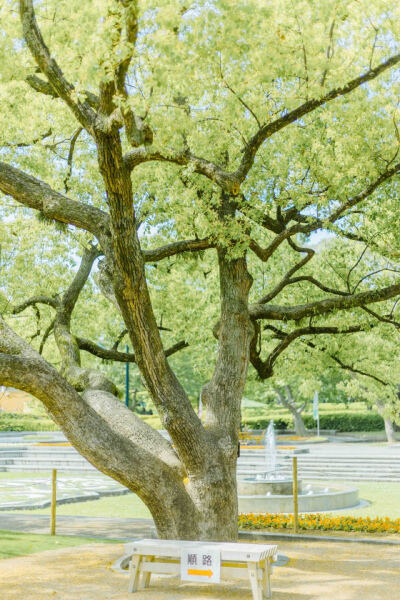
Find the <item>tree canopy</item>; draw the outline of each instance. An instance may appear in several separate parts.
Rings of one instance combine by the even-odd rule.
[[[0,319],[0,383],[34,392],[79,450],[94,464],[138,493],[151,509],[161,536],[230,539],[236,537],[236,462],[241,398],[250,362],[262,380],[270,378],[286,351],[313,359],[316,351],[346,366],[352,338],[367,342],[379,326],[382,356],[395,328],[400,285],[396,265],[400,250],[398,231],[399,153],[399,7],[382,0],[322,2],[277,0],[261,6],[256,0],[234,3],[222,0],[157,2],[129,0],[56,1],[5,0],[0,9],[0,159],[3,315]],[[135,361],[173,446],[118,402],[116,386],[96,362],[81,361],[83,352],[108,360]],[[197,348],[198,372],[204,377],[202,395],[207,411],[202,424],[168,358],[188,346]],[[128,356],[118,346],[127,334],[133,349]],[[324,247],[314,248],[318,238]]]

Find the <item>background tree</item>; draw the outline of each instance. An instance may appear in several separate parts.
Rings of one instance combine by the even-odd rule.
[[[353,4],[276,1],[263,7],[256,1],[238,3],[233,13],[230,1],[196,2],[188,8],[177,2],[113,0],[36,3],[37,18],[32,0],[19,0],[19,20],[12,0],[4,1],[0,10],[4,35],[0,38],[2,160],[0,164],[0,187],[12,216],[4,222],[9,229],[16,214],[25,218],[34,209],[43,219],[65,224],[56,243],[67,246],[62,256],[71,263],[71,272],[55,295],[10,300],[14,316],[43,303],[50,310],[60,363],[44,359],[38,347],[12,329],[10,316],[0,319],[0,383],[29,391],[40,399],[77,449],[99,468],[137,493],[150,508],[160,536],[177,538],[234,539],[237,534],[236,462],[241,398],[250,360],[263,379],[272,374],[276,358],[293,342],[304,336],[340,336],[359,332],[366,308],[379,303],[379,310],[391,314],[389,302],[400,294],[395,272],[384,281],[369,279],[337,288],[310,275],[308,268],[316,253],[301,238],[321,229],[360,243],[372,243],[381,254],[399,252],[395,221],[400,165],[397,121],[399,9],[381,0]],[[82,350],[103,358],[116,358],[119,349],[103,347],[100,331],[95,341],[83,338],[74,328],[73,315],[93,265],[100,255],[98,286],[121,315],[134,352],[119,359],[135,361],[173,445],[118,402],[115,386],[105,375],[82,364]],[[200,323],[192,320],[198,313],[178,315],[187,335],[169,346],[171,334],[162,329],[157,309],[167,298],[152,282],[151,270],[169,258],[208,250],[213,273],[188,271],[187,286],[207,308]],[[184,388],[168,362],[168,354],[211,325],[218,342],[211,377],[201,391],[207,408],[205,423],[201,423]],[[268,354],[257,345],[265,322],[278,341]],[[74,230],[79,230],[80,258],[69,245]],[[256,261],[264,263],[263,277],[259,278]],[[215,298],[215,281],[219,284],[220,302]]]

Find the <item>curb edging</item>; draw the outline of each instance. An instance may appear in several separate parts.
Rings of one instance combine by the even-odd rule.
[[[372,544],[379,545],[400,545],[400,540],[391,540],[359,538],[328,536],[323,536],[304,534],[278,533],[268,532],[249,532],[251,531],[239,530],[239,539],[245,539],[255,541],[265,541],[269,539],[284,541],[317,541],[336,542],[341,543],[345,542],[350,543]]]

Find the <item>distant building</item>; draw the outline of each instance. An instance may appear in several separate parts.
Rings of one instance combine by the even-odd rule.
[[[3,386],[0,386],[0,412],[23,413],[30,413],[33,409],[34,398],[30,394],[13,388],[7,388]]]

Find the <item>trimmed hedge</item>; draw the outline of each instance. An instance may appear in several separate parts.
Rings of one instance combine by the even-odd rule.
[[[339,432],[366,431],[376,431],[384,429],[384,421],[380,415],[372,413],[356,413],[347,412],[343,413],[334,413],[320,414],[320,428],[323,430],[335,430]],[[4,413],[0,412],[0,431],[55,431],[60,429],[49,417],[27,414]],[[264,417],[249,417],[243,421],[242,425],[250,429],[266,429],[270,421],[270,418]],[[293,423],[290,416],[274,419],[275,428],[284,431],[289,429],[293,429]],[[310,414],[303,417],[306,428],[311,429],[316,429],[316,422]],[[151,417],[155,422],[155,416]]]
[[[335,430],[339,432],[366,431],[376,431],[384,429],[384,423],[383,419],[380,415],[372,413],[371,414],[351,413],[333,413],[331,414],[320,414],[320,428],[326,430]],[[316,422],[311,415],[305,415],[304,422],[307,428],[316,428]]]
[[[242,421],[242,426],[249,429],[260,430],[267,428],[271,419],[266,417],[250,417]],[[274,418],[274,423],[275,429],[284,430],[291,429],[293,425],[290,416],[286,418]]]
[[[0,431],[58,431],[59,428],[49,417],[27,414],[21,414],[0,412]]]
[[[325,430],[335,430],[339,432],[366,431],[376,431],[384,429],[384,423],[383,419],[380,415],[372,413],[367,414],[346,412],[342,413],[320,414],[320,429]],[[264,417],[260,418],[254,417],[250,417],[241,424],[250,429],[267,429],[270,419]],[[275,428],[281,430],[293,429],[293,424],[292,420],[289,416],[285,418],[274,419]],[[304,415],[303,419],[307,429],[316,429],[316,422],[311,415]]]

